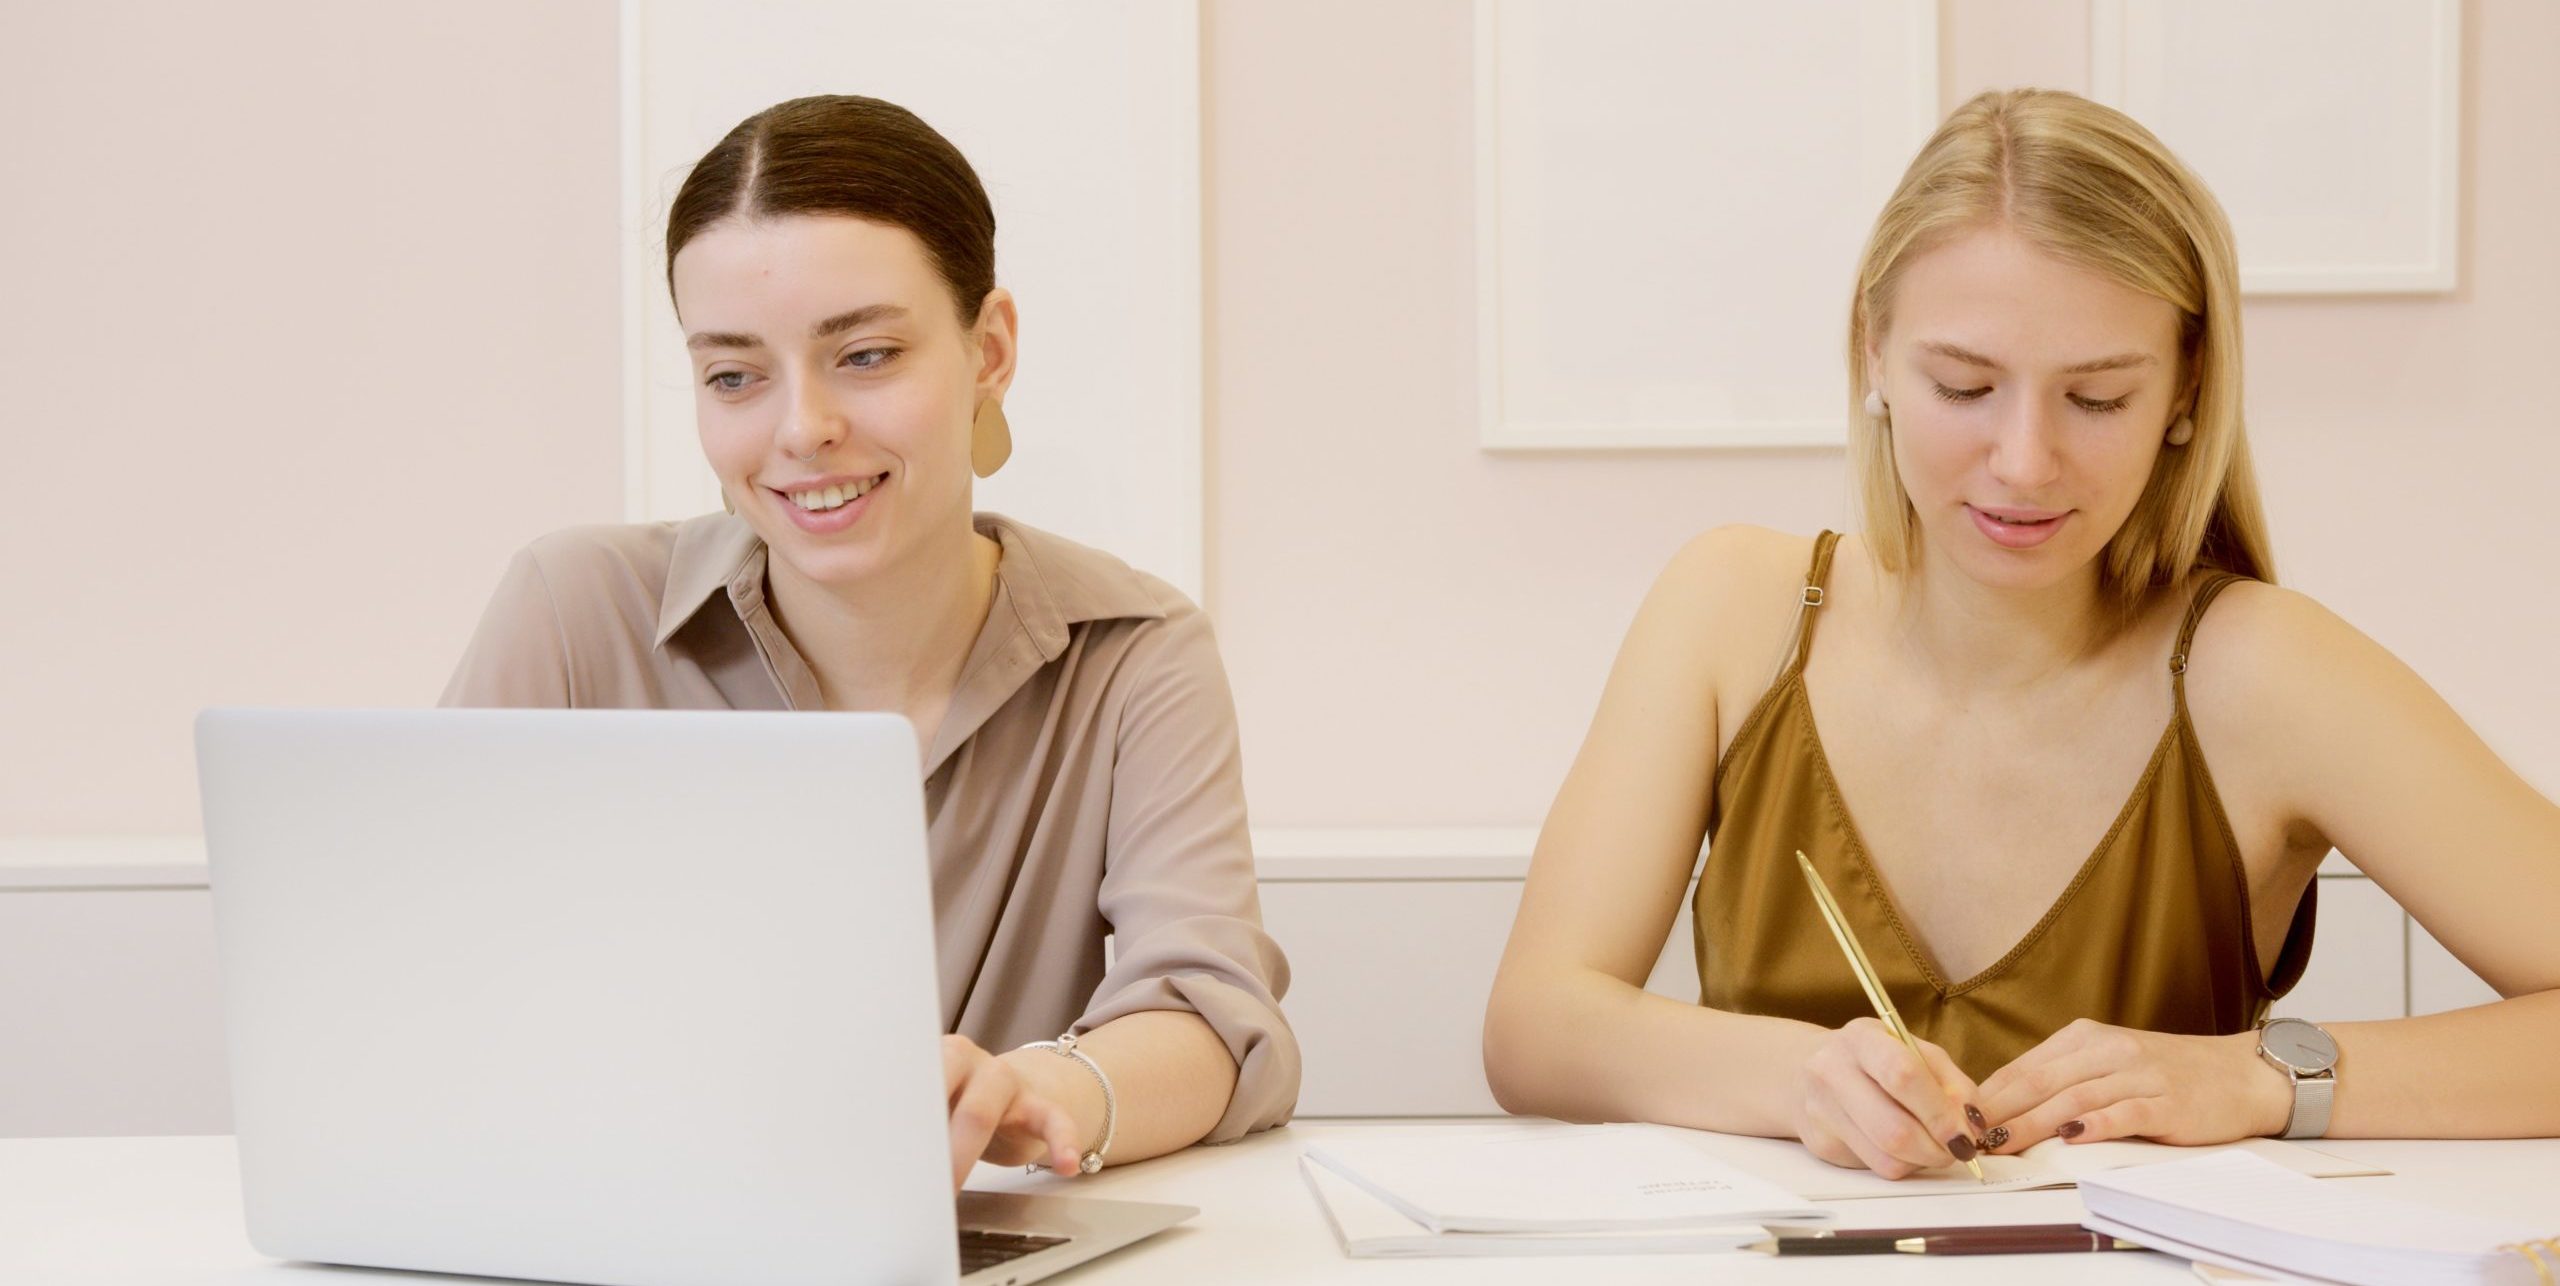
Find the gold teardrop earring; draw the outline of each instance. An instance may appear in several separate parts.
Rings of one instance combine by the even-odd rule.
[[[974,473],[980,478],[991,477],[1006,463],[1012,451],[1012,440],[1009,423],[999,401],[992,398],[981,404],[972,424],[971,463]]]

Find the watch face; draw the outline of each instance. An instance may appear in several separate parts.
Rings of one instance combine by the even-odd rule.
[[[2269,1023],[2261,1032],[2261,1045],[2267,1054],[2302,1074],[2314,1074],[2330,1070],[2337,1061],[2338,1051],[2335,1042],[2324,1030],[2309,1022],[2293,1019],[2281,1019]]]

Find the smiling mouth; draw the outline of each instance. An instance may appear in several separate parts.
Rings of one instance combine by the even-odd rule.
[[[852,483],[799,491],[783,492],[785,499],[807,512],[829,512],[860,498],[887,480],[888,474],[884,472]]]

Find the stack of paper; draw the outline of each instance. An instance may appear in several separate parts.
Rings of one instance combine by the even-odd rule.
[[[2089,1227],[2169,1253],[2287,1280],[2309,1279],[2386,1286],[2455,1283],[2500,1286],[2544,1281],[2528,1253],[2509,1248],[2555,1232],[2394,1200],[2340,1185],[2324,1185],[2244,1152],[2222,1152],[2186,1160],[2083,1177],[2080,1187]]]
[[[1693,1132],[1654,1126],[1624,1125],[1373,1137],[1330,1135],[1307,1149],[1301,1165],[1347,1254],[1357,1257],[1420,1255],[1579,1254],[1729,1249],[1765,1239],[1767,1223],[1819,1223],[1828,1211],[1695,1147]]]

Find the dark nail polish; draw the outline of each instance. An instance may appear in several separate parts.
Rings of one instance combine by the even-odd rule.
[[[2005,1145],[2012,1136],[2008,1126],[2003,1125],[1993,1127],[1987,1131],[1982,1141],[1983,1150],[1991,1150]]]
[[[2058,1137],[2066,1140],[2075,1139],[2085,1132],[2085,1124],[2077,1119],[2064,1122],[2057,1130]]]
[[[1977,1133],[1987,1132],[1989,1127],[1986,1119],[1977,1106],[1967,1104],[1964,1109],[1968,1121]]]
[[[1974,1160],[1978,1152],[1973,1141],[1960,1134],[1950,1138],[1947,1142],[1950,1151],[1960,1163]]]

